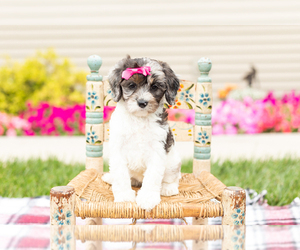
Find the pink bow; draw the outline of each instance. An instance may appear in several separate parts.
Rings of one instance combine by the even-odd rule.
[[[134,68],[128,68],[122,72],[122,78],[126,79],[127,80],[134,74],[143,74],[144,76],[151,75],[150,73],[151,69],[151,67],[149,66],[142,66],[144,67]]]

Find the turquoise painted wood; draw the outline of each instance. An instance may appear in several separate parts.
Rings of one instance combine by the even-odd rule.
[[[86,114],[86,118],[103,118],[103,113],[101,112],[87,112]]]
[[[86,145],[86,150],[90,152],[101,152],[103,149],[103,145]]]
[[[209,147],[202,147],[194,146],[194,153],[199,153],[203,154],[210,153],[211,152],[211,148]]]
[[[208,74],[212,67],[212,63],[210,59],[204,57],[199,59],[198,63],[198,67],[200,72],[200,76],[197,81],[195,103],[196,104],[195,111],[195,117],[194,140],[195,144],[194,149],[194,158],[198,160],[205,160],[210,159],[211,155],[210,154],[211,150],[210,145],[208,148],[206,143],[199,143],[199,136],[203,133],[209,133],[205,131],[211,131],[211,125],[212,125],[211,121],[212,99],[212,88],[211,79]],[[209,146],[211,139],[209,137]]]
[[[86,118],[86,123],[89,124],[102,124],[103,122],[103,118]]]
[[[212,88],[211,79],[208,75],[212,65],[211,60],[207,58],[201,58],[198,62],[198,67],[200,71],[200,77],[199,77],[196,85],[195,106],[195,112],[197,112],[203,114],[211,114],[212,106]],[[208,123],[202,123],[204,125]]]
[[[194,153],[194,158],[199,160],[210,159],[211,156],[210,153],[200,154],[202,153]]]
[[[86,136],[87,140],[86,149],[86,157],[102,157],[103,153],[103,137],[104,133],[103,126],[103,93],[104,89],[103,84],[101,86],[101,82],[103,78],[99,73],[99,70],[102,64],[102,60],[100,56],[96,55],[93,55],[88,58],[87,63],[91,71],[91,74],[86,76],[88,81],[87,86],[87,90],[90,85],[91,90],[87,91],[86,96],[86,102],[91,102],[91,105],[86,104]],[[100,145],[94,145],[96,144],[102,144]],[[89,128],[89,132],[87,128]]]
[[[93,55],[88,58],[87,63],[91,71],[91,74],[89,75],[87,75],[87,80],[90,81],[102,81],[103,77],[100,75],[98,75],[100,67],[101,67],[102,63],[102,58],[99,56],[97,55]]]
[[[207,121],[195,120],[195,124],[199,126],[211,126],[211,121]]]
[[[211,71],[212,64],[211,60],[209,58],[205,58],[203,57],[198,60],[198,66],[200,73],[200,77],[198,77],[198,81],[199,83],[204,82],[211,82],[211,78],[208,76],[210,69]]]
[[[202,126],[210,126],[211,124],[211,114],[203,114],[196,112],[195,115],[195,125]]]
[[[89,157],[102,157],[103,156],[103,152],[102,151],[98,152],[92,152],[86,151],[86,156]]]
[[[206,114],[196,113],[195,115],[195,119],[204,120],[209,120],[207,121],[211,120],[211,114]]]
[[[209,147],[202,147],[194,146],[194,158],[197,159],[201,160],[206,159],[210,159],[211,156],[210,151],[211,153],[211,148]]]

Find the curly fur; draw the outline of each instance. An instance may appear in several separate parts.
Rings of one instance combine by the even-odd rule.
[[[110,155],[109,160],[110,172],[103,176],[103,180],[111,184],[115,202],[134,201],[142,208],[148,210],[153,209],[160,201],[160,195],[170,196],[178,193],[178,185],[180,177],[181,160],[174,147],[175,143],[172,133],[167,122],[167,113],[163,107],[164,102],[167,100],[168,103],[173,104],[179,87],[179,81],[170,67],[166,63],[147,58],[140,58],[132,59],[128,56],[119,62],[112,70],[109,75],[109,81],[117,106],[110,120],[110,141],[109,146]],[[145,77],[141,74],[135,74],[128,80],[122,79],[121,74],[127,68],[135,68],[143,66],[151,66],[151,74]],[[130,185],[138,186],[142,185],[137,195],[137,197]],[[140,102],[147,103],[144,108],[139,105]]]

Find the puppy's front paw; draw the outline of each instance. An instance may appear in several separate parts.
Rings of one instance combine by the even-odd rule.
[[[112,177],[111,173],[107,173],[103,175],[102,178],[103,181],[109,184],[112,184],[113,182],[113,175]]]
[[[140,191],[138,193],[136,200],[137,205],[143,209],[149,211],[159,204],[161,200],[160,198],[160,194],[159,192],[147,191],[140,189]]]
[[[179,192],[178,187],[178,183],[174,182],[172,183],[162,183],[162,186],[160,194],[164,196],[168,196],[177,195]]]
[[[130,190],[114,193],[114,202],[135,202],[136,198],[136,192],[134,190],[130,189]]]

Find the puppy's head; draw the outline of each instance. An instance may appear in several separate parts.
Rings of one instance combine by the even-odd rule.
[[[176,95],[179,88],[179,80],[167,63],[147,58],[138,58],[132,59],[128,56],[120,61],[111,71],[108,78],[115,102],[117,102],[123,99],[128,111],[138,116],[145,116],[156,111],[159,106],[163,105],[165,100],[171,105],[173,105],[175,100]],[[150,66],[151,69],[150,74],[145,76],[139,73],[134,74],[127,80],[122,77],[122,73],[128,68],[138,68],[143,66]]]

